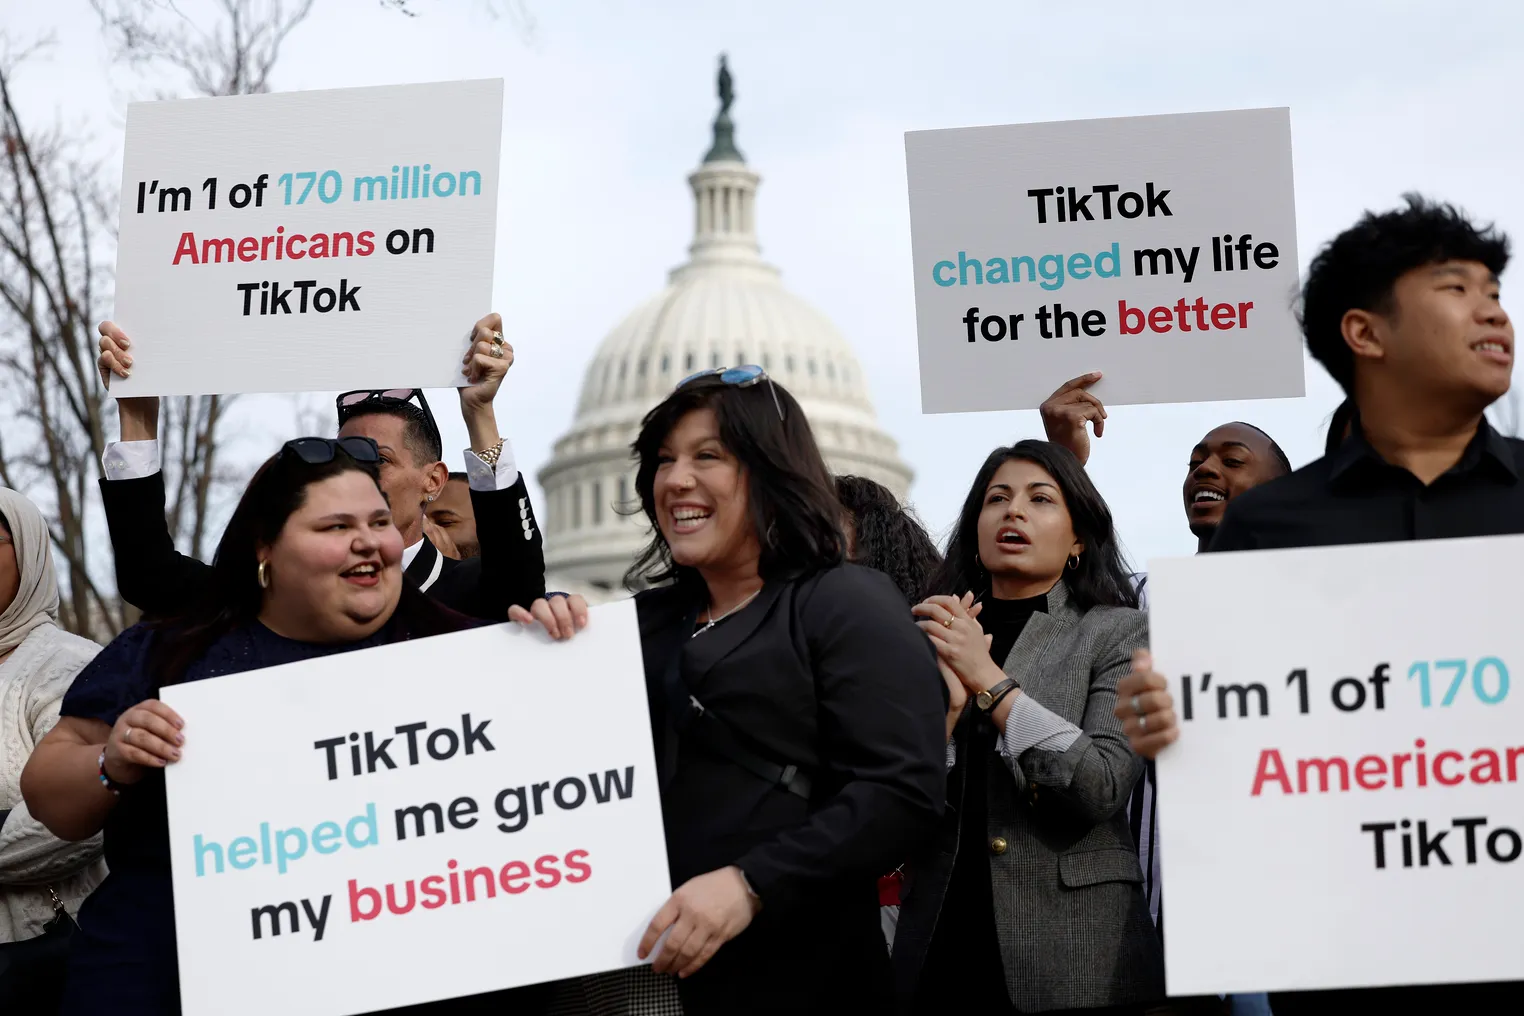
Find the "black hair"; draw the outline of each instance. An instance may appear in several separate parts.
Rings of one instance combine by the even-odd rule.
[[[469,483],[469,477],[464,471],[453,471],[448,473],[447,480],[461,482]]]
[[[1347,398],[1334,410],[1330,420],[1328,432],[1325,439],[1325,455],[1330,455],[1340,447],[1344,441],[1356,415],[1356,409],[1353,399]]]
[[[844,560],[845,540],[840,527],[842,510],[831,479],[802,408],[784,387],[768,379],[746,386],[725,384],[718,375],[703,375],[680,386],[646,415],[632,448],[638,464],[634,488],[651,527],[651,539],[624,577],[628,588],[674,581],[682,585],[700,580],[695,570],[675,564],[660,527],[654,493],[660,448],[678,422],[689,413],[707,408],[715,414],[721,443],[737,459],[747,478],[750,518],[761,549],[759,572],[764,580],[793,577],[835,565]]]
[[[420,408],[410,403],[391,401],[372,400],[360,404],[348,412],[345,422],[371,415],[387,415],[404,421],[403,442],[417,466],[425,466],[442,460],[442,442],[437,429],[430,417]]]
[[[1281,468],[1283,474],[1293,472],[1292,467],[1288,456],[1281,447],[1266,431],[1254,425],[1241,421],[1235,421],[1230,425],[1244,427],[1261,434],[1266,440],[1274,457]]]
[[[258,581],[258,548],[274,543],[291,515],[304,504],[308,486],[351,471],[365,473],[381,491],[377,463],[359,462],[337,446],[332,460],[319,464],[306,463],[299,455],[279,452],[259,467],[235,509],[215,553],[211,569],[212,592],[179,615],[157,620],[153,626],[161,630],[151,664],[161,686],[173,684],[223,636],[258,617],[265,595]],[[434,603],[404,580],[401,599],[393,616],[401,620],[408,637],[421,637],[460,629],[464,620]]]
[[[1394,285],[1400,276],[1416,268],[1451,261],[1477,261],[1499,276],[1510,259],[1510,244],[1507,236],[1490,224],[1478,227],[1451,204],[1434,202],[1412,193],[1404,195],[1406,207],[1377,214],[1367,211],[1353,226],[1341,233],[1321,249],[1311,263],[1301,295],[1300,321],[1310,355],[1320,363],[1348,395],[1352,393],[1355,357],[1342,336],[1342,322],[1346,313],[1355,308],[1385,314],[1391,312]]]
[[[912,513],[900,504],[888,489],[872,480],[858,476],[838,476],[835,480],[835,490],[841,505],[851,517],[854,534],[853,561],[887,574],[911,604],[918,602],[942,559],[934,543]]]
[[[3,530],[6,535],[10,536],[14,535],[8,520],[4,513],[0,511],[0,530]]]
[[[978,557],[978,521],[989,485],[998,469],[1009,460],[1033,462],[1048,472],[1060,487],[1077,538],[1086,546],[1075,568],[1065,571],[1062,578],[1075,605],[1082,611],[1098,606],[1138,607],[1139,600],[1122,556],[1110,510],[1083,467],[1069,449],[1047,441],[1027,439],[1013,446],[996,448],[980,467],[965,499],[942,564],[928,588],[928,594],[962,595],[972,590],[979,599],[990,595],[992,579]]]

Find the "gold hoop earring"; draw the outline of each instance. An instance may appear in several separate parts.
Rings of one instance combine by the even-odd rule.
[[[1067,561],[1067,566],[1069,570],[1076,570],[1080,562],[1080,559],[1078,555],[1071,555]]]
[[[259,585],[262,589],[269,589],[269,563],[266,559],[259,562],[257,570],[257,577]]]

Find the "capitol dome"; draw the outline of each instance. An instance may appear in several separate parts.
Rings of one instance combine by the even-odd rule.
[[[861,368],[849,343],[825,316],[783,287],[778,270],[762,261],[756,233],[755,199],[760,177],[746,165],[732,138],[730,78],[722,60],[720,75],[721,111],[714,124],[714,142],[701,165],[688,178],[695,200],[694,238],[688,262],[671,271],[666,287],[636,308],[606,336],[586,371],[571,429],[555,443],[552,460],[538,473],[545,495],[545,548],[548,586],[601,598],[622,588],[623,575],[648,538],[649,526],[634,493],[635,462],[630,449],[645,413],[687,376],[711,368],[757,363],[800,401],[831,471],[873,478],[904,499],[913,474],[899,457],[896,441],[879,428]]]

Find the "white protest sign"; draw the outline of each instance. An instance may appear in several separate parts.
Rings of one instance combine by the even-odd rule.
[[[1517,929],[1524,902],[1524,688],[1512,688],[1512,673],[1524,674],[1524,630],[1518,622],[1519,576],[1524,573],[1524,536],[1229,554],[1154,562],[1149,574],[1151,643],[1156,667],[1170,680],[1183,732],[1158,759],[1160,852],[1167,923],[1166,968],[1170,995],[1403,985],[1524,979]]]
[[[127,113],[114,319],[133,340],[133,377],[112,380],[118,396],[346,390],[360,388],[457,386],[471,324],[491,309],[502,107],[502,80],[491,80],[133,103]]]
[[[1289,111],[1283,108],[908,132],[906,146],[923,412],[932,413],[1035,408],[1064,381],[1095,370],[1105,376],[1091,391],[1110,405],[1302,396],[1304,387],[1302,351],[1291,305],[1298,279]]]
[[[503,625],[165,688],[162,697],[185,718],[185,758],[166,772],[182,1009],[187,1016],[262,1016],[272,1012],[343,1016],[631,966],[643,929],[671,892],[634,603],[627,601],[593,609],[590,626],[567,644]]]

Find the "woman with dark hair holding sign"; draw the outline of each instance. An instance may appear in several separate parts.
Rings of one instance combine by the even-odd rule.
[[[194,730],[156,696],[162,687],[470,628],[478,623],[443,608],[401,579],[402,541],[379,485],[379,449],[369,438],[292,440],[258,470],[237,507],[217,550],[211,578],[214,595],[182,617],[126,630],[82,671],[63,700],[59,724],[39,743],[20,779],[31,813],[63,840],[83,840],[103,830],[109,877],[82,908],[63,1012],[80,1016],[172,1016],[180,1011],[163,768],[194,749]],[[515,621],[537,620],[558,638],[586,623],[586,604],[574,598],[512,609]],[[468,1000],[427,1010],[457,1012]]]
[[[969,490],[932,596],[914,608],[937,653],[951,692],[948,816],[935,849],[909,863],[894,953],[897,983],[917,1014],[1047,1012],[1071,1010],[1133,1012],[1164,997],[1162,960],[1142,889],[1143,877],[1124,808],[1143,768],[1114,714],[1117,681],[1129,670],[1131,652],[1146,640],[1146,623],[1119,549],[1109,509],[1072,453],[1049,442],[1028,440],[990,454]]]
[[[932,650],[908,617],[904,598],[885,575],[844,562],[842,510],[802,409],[758,366],[694,375],[647,415],[637,441],[637,492],[652,529],[651,542],[631,572],[632,583],[666,583],[637,596],[674,891],[639,943],[658,973],[677,973],[687,1014],[889,1012],[888,961],[878,919],[877,881],[933,830],[944,796],[944,694]]]

